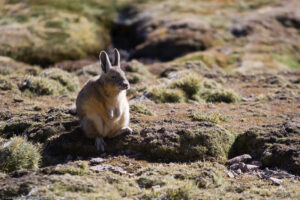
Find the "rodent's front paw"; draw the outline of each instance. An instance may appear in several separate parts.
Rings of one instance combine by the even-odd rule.
[[[131,133],[134,131],[129,127],[124,128],[126,129],[126,132]]]

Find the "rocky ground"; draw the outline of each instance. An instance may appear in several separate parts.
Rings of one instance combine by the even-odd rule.
[[[299,0],[212,1],[196,0],[178,1],[166,0],[162,1],[118,0],[111,2],[99,0],[73,1],[5,0],[0,3],[0,199],[300,199],[300,31]],[[97,54],[102,49],[109,49],[119,47],[123,59],[122,66],[131,84],[131,88],[128,92],[133,133],[106,140],[106,152],[97,152],[94,141],[86,138],[80,129],[74,106],[77,93],[87,80],[101,72],[97,62]]]

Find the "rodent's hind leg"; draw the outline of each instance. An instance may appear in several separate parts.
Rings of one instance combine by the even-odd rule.
[[[113,136],[116,136],[127,133],[130,134],[132,133],[132,129],[129,127],[123,127],[123,128],[116,132],[117,133]]]
[[[95,138],[99,136],[98,132],[95,126],[93,121],[86,117],[84,117],[81,121],[80,125],[82,130],[84,131],[85,135],[89,138]]]
[[[102,137],[97,137],[95,140],[95,145],[97,150],[100,151],[100,149],[103,153],[104,152],[106,144],[103,139]]]

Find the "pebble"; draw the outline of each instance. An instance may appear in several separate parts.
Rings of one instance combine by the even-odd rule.
[[[234,171],[239,175],[242,174],[242,170],[240,169],[238,169]]]
[[[248,154],[245,154],[238,156],[231,159],[227,161],[227,164],[231,165],[235,163],[244,162],[244,161],[252,159],[252,157]]]
[[[101,172],[111,170],[113,172],[123,174],[127,174],[127,172],[123,169],[121,167],[113,166],[109,164],[100,164],[102,165],[98,165],[90,167],[91,170],[97,172]]]
[[[99,157],[98,158],[94,158],[90,159],[90,163],[93,164],[99,164],[105,161],[104,160],[104,159]]]
[[[271,180],[274,184],[279,185],[283,182],[282,180],[272,177],[270,177],[269,180]]]
[[[161,188],[160,187],[160,185],[155,185],[151,187],[152,189],[153,190]]]
[[[247,164],[243,167],[243,171],[250,171],[254,170],[259,169],[259,166],[255,165]]]
[[[227,171],[227,174],[230,178],[234,178],[235,177],[233,173],[231,171]]]
[[[229,168],[232,170],[235,170],[239,168],[239,163],[235,163],[231,165],[230,166]]]

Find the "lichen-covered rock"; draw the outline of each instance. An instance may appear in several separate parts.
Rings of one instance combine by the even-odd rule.
[[[260,127],[252,128],[245,132],[245,133],[238,136],[231,150],[231,155],[240,155],[246,153],[252,155],[254,159],[258,159],[262,161],[263,166],[268,167],[278,167],[292,172],[296,174],[300,174],[300,159],[299,155],[300,143],[300,122],[294,122],[290,121],[285,123],[276,125],[267,125]]]

